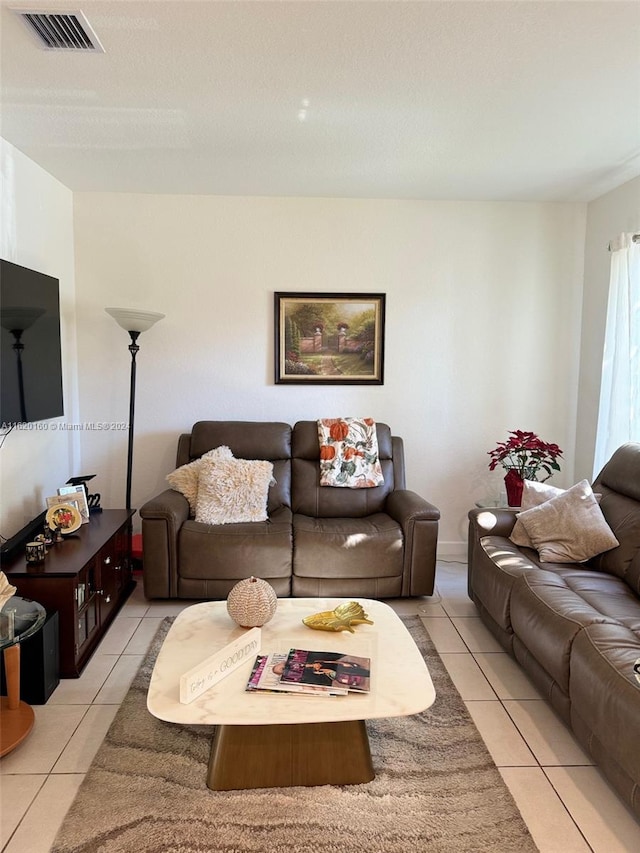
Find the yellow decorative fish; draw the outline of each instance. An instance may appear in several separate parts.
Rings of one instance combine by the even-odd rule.
[[[364,624],[373,625],[373,621],[369,620],[361,605],[356,602],[352,601],[340,605],[332,611],[325,611],[306,617],[302,620],[305,625],[311,629],[337,632],[346,630],[354,634],[353,625]]]

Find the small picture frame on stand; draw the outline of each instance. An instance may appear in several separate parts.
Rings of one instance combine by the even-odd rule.
[[[81,523],[84,524],[84,518],[80,504],[79,497],[75,494],[69,495],[54,495],[46,498],[47,511],[50,512],[55,506],[68,505],[72,507],[76,510]],[[52,528],[54,543],[56,540],[54,526],[50,524],[51,530]],[[87,522],[88,520],[88,509],[87,511]],[[49,521],[49,516],[47,516],[47,521]]]
[[[58,495],[66,502],[70,500],[76,503],[81,515],[83,524],[89,523],[90,518],[86,490],[83,485],[66,485],[58,489]]]

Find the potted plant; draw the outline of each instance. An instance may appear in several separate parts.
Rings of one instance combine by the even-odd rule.
[[[519,506],[521,502],[524,480],[536,480],[543,482],[561,468],[556,459],[562,456],[562,451],[557,444],[544,442],[536,434],[519,430],[509,431],[508,441],[501,442],[487,454],[491,457],[489,468],[492,472],[499,464],[506,470],[505,483],[509,506]]]

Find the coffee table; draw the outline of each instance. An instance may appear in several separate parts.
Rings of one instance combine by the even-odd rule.
[[[185,725],[201,724],[215,726],[206,785],[213,790],[362,783],[375,778],[364,720],[415,714],[431,706],[436,695],[425,661],[403,623],[391,607],[376,600],[357,599],[374,624],[355,626],[355,633],[311,630],[301,623],[304,616],[335,608],[346,599],[297,598],[279,600],[275,617],[262,628],[261,654],[286,651],[294,647],[322,651],[333,651],[371,658],[371,692],[338,697],[246,692],[245,688],[255,656],[189,704],[179,703],[180,676],[247,632],[231,620],[224,601],[192,605],[181,612],[170,629],[157,657],[148,691],[147,708],[158,719]]]

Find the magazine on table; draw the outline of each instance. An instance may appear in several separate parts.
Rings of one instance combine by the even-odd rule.
[[[334,652],[312,651],[300,649],[291,649],[287,657],[281,677],[283,683],[317,686],[327,689],[346,688],[349,692],[370,692],[370,658]]]
[[[346,688],[321,686],[305,684],[286,683],[281,681],[281,675],[289,655],[288,651],[284,653],[272,653],[268,655],[259,655],[256,659],[245,691],[267,692],[274,693],[284,692],[311,695],[329,696],[334,695],[344,695],[348,692]]]

